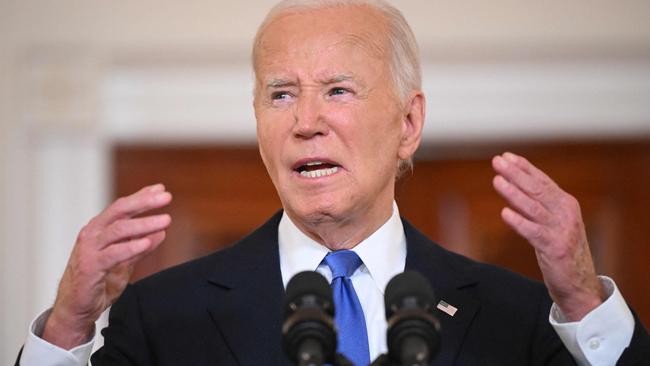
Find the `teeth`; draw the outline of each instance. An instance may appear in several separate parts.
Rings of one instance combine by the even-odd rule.
[[[324,163],[319,161],[318,161],[314,161],[316,162],[310,162],[305,165],[310,166],[325,164]]]
[[[303,177],[312,178],[322,177],[331,175],[337,172],[338,171],[338,167],[334,167],[332,168],[324,169],[320,169],[312,171],[301,171],[300,173]],[[311,163],[307,165],[316,165]]]

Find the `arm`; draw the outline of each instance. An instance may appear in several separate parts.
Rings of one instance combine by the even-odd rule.
[[[123,293],[111,308],[109,315],[109,325],[101,331],[105,342],[103,346],[92,355],[91,360],[93,365],[134,365],[143,366],[156,364],[150,356],[150,349],[142,325],[142,315],[137,293],[133,286],[127,286]]]
[[[563,321],[584,329],[588,325],[593,328],[602,328],[602,322],[595,315],[603,312],[602,305],[609,296],[596,274],[589,248],[578,202],[574,197],[565,192],[545,174],[522,157],[509,153],[494,157],[492,163],[497,175],[492,182],[498,193],[506,199],[510,206],[503,209],[501,214],[504,221],[529,242],[533,247],[548,291]],[[633,322],[620,322],[604,331],[619,340],[604,359],[600,357],[595,358],[602,362],[613,354],[618,357],[629,344],[634,326]],[[592,339],[583,339],[574,332],[570,337],[563,336],[562,340],[580,364],[588,364],[580,349],[587,349]],[[615,311],[614,317],[632,319],[628,308],[624,306]],[[556,331],[561,328],[554,324]],[[605,317],[609,317],[613,313],[609,312]]]
[[[153,209],[164,207],[171,202],[171,195],[162,184],[147,187],[127,197],[119,198],[84,227],[79,234],[58,289],[56,301],[43,327],[42,335],[36,333],[45,343],[59,350],[71,350],[90,341],[94,333],[94,324],[104,310],[108,308],[124,291],[135,263],[158,247],[165,237],[165,230],[171,222],[170,216],[165,214],[140,217],[136,216]],[[32,359],[27,348],[22,353],[21,362],[26,359]]]
[[[596,274],[588,243],[579,205],[575,198],[562,190],[544,173],[528,162],[525,158],[508,153],[493,158],[493,166],[497,173],[493,181],[495,189],[511,206],[503,209],[501,213],[503,220],[530,243],[534,248],[543,277],[552,299],[559,307],[568,321],[578,321],[603,302],[605,298],[604,292]]]
[[[574,322],[567,322],[560,309],[554,304],[547,316],[555,331],[579,365],[614,365],[621,355],[623,351],[630,343],[635,323],[635,319],[613,281],[606,277],[600,277],[607,296],[607,300],[585,316],[582,320]]]

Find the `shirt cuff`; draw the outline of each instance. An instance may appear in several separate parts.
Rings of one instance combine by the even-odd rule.
[[[634,331],[635,319],[613,280],[605,276],[599,276],[607,297],[605,301],[586,315],[583,319],[577,322],[568,322],[557,305],[553,303],[549,316],[549,321],[568,350],[579,365],[604,366],[615,365],[625,348],[629,346]]]
[[[45,324],[52,309],[48,309],[33,320],[30,326],[30,330],[24,346],[19,365],[24,366],[83,366],[87,365],[89,360],[95,338],[94,335],[89,341],[70,350],[66,350],[50,343],[41,338]]]

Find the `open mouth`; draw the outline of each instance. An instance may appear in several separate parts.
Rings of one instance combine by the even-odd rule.
[[[309,178],[316,178],[323,177],[335,174],[339,170],[340,166],[334,163],[322,161],[310,161],[298,165],[294,170],[304,177]]]

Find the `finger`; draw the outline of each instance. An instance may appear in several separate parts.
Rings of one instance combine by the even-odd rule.
[[[158,215],[150,216],[140,218],[130,219],[124,219],[118,220],[109,225],[102,233],[98,244],[99,248],[102,248],[113,243],[144,236],[163,230],[169,226],[171,222],[171,217],[167,214],[162,214]]]
[[[548,179],[548,180],[552,180],[548,175],[538,168],[524,157],[520,155],[515,154],[511,152],[506,152],[502,154],[503,158],[519,167],[519,168],[523,170],[530,175],[537,176]]]
[[[148,237],[151,241],[152,245],[146,250],[108,269],[107,280],[109,282],[111,277],[116,281],[124,280],[125,277],[128,280],[134,268],[135,264],[154,251],[162,242],[165,238],[166,234],[165,230],[148,235]]]
[[[530,194],[538,184],[530,174],[516,164],[512,163],[510,160],[506,159],[502,155],[498,155],[493,158],[492,163],[494,170],[510,182],[520,187],[526,194]]]
[[[135,239],[125,242],[110,245],[101,251],[99,259],[99,264],[102,269],[106,271],[114,268],[119,265],[146,253],[150,253],[151,251],[155,250],[162,240],[158,241],[154,241],[149,235],[147,237]]]
[[[538,250],[543,250],[547,241],[545,227],[527,219],[520,214],[507,207],[501,211],[502,219],[514,230]]]
[[[151,240],[152,244],[150,248],[128,260],[123,263],[131,268],[136,263],[156,250],[166,237],[166,231],[163,230],[146,236]]]
[[[524,193],[516,186],[507,181],[506,179],[499,175],[497,175],[493,180],[493,185],[495,189],[516,211],[524,216],[528,219],[537,223],[544,224],[548,224],[552,219],[551,213],[542,205],[537,201],[531,198]]]
[[[144,188],[140,190],[148,189],[151,192],[155,192],[153,193],[159,192],[163,192],[165,191],[165,187],[162,183],[158,183],[146,187],[142,187]]]
[[[171,202],[172,198],[171,194],[167,192],[162,184],[159,184],[147,187],[129,196],[119,198],[114,202],[99,215],[94,220],[97,226],[102,227],[106,226],[118,219],[130,217],[137,215],[146,211],[163,207],[167,205]]]
[[[551,209],[556,205],[556,201],[560,191],[558,186],[547,176],[539,170],[530,170],[531,164],[523,169],[519,164],[505,158],[504,156],[508,156],[512,159],[515,154],[507,153],[502,156],[495,156],[492,161],[493,168],[508,181],[516,186],[523,192],[530,197],[538,201],[547,208]],[[515,161],[519,161],[516,157]]]

